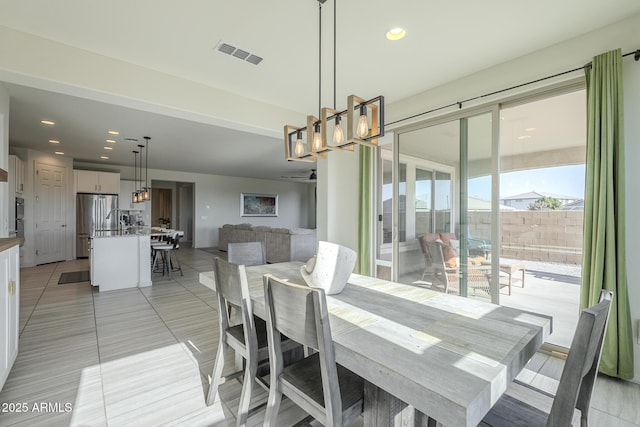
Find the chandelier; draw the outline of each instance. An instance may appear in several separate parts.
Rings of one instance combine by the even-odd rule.
[[[371,146],[377,146],[378,138],[384,136],[384,97],[380,96],[367,100],[354,95],[347,96],[347,108],[341,111],[336,109],[336,0],[333,4],[334,10],[333,24],[334,36],[333,62],[334,72],[333,80],[334,86],[334,97],[333,108],[320,108],[321,102],[321,88],[322,4],[327,0],[316,0],[319,4],[319,114],[319,118],[308,114],[305,126],[284,125],[284,134],[285,156],[286,160],[297,161],[314,162],[318,156],[325,157],[330,150],[353,151],[356,144]],[[329,133],[332,137],[328,138]]]

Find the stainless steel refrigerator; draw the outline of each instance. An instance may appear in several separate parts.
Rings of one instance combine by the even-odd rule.
[[[100,232],[117,231],[119,223],[118,204],[118,195],[86,194],[81,193],[77,194],[76,207],[77,205],[76,219],[76,254],[77,258],[85,258],[89,256],[90,244],[90,238],[96,231]]]

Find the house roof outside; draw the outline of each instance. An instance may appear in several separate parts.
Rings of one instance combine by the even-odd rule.
[[[534,190],[534,191],[529,192],[500,198],[501,201],[518,200],[537,200],[543,197],[549,197],[557,199],[561,201],[574,201],[581,198],[575,196],[561,195],[552,193],[544,192],[538,192]]]

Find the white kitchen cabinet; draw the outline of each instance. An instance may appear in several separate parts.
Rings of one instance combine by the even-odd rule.
[[[0,252],[0,391],[6,380],[18,354],[19,320],[19,297],[20,291],[19,268],[19,247],[16,245],[10,248]]]
[[[119,194],[120,190],[120,174],[116,173],[84,170],[74,170],[76,185],[76,192],[81,193],[115,194]]]
[[[92,286],[99,286],[99,292],[128,288],[151,286],[150,257],[150,235],[109,235],[102,237],[93,237],[91,245],[92,249],[90,257],[91,280]]]
[[[120,180],[119,203],[119,209],[126,211],[140,211],[145,209],[144,203],[132,203],[132,194],[135,188],[140,189],[144,184],[140,181],[124,180]]]
[[[9,179],[11,188],[15,194],[22,194],[24,191],[24,180],[25,170],[24,161],[18,157],[14,155],[9,155]]]

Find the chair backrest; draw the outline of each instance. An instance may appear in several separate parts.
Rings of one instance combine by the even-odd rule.
[[[612,291],[602,290],[599,303],[582,311],[561,377],[548,420],[547,426],[567,426],[571,425],[575,407],[581,411],[583,420],[585,420],[589,409],[590,400],[598,369],[613,293]]]
[[[264,244],[263,242],[246,242],[242,243],[228,243],[228,261],[237,264],[241,264],[247,266],[261,265],[266,264],[266,256]]]
[[[426,245],[428,253],[432,262],[434,266],[441,267],[445,268],[445,264],[444,257],[442,249],[442,245],[440,242],[434,241],[425,240]]]
[[[218,301],[218,308],[220,320],[220,326],[221,334],[225,333],[230,325],[227,304],[231,304],[241,309],[242,317],[245,333],[245,340],[249,339],[256,340],[255,326],[247,278],[244,265],[239,265],[228,262],[216,256],[214,263],[214,274],[216,285],[216,290]]]
[[[330,327],[325,294],[322,289],[312,288],[279,280],[271,275],[264,275],[265,300],[267,315],[267,329],[269,344],[269,353],[272,378],[279,378],[283,368],[282,349],[280,343],[280,333],[299,343],[317,350],[319,357],[326,418],[334,421],[342,419],[342,401],[339,385],[333,344]],[[305,395],[300,390],[297,395]]]
[[[174,250],[175,249],[179,248],[179,242],[180,238],[184,236],[184,232],[180,230],[172,230],[172,233],[170,238],[170,242],[173,246]]]

